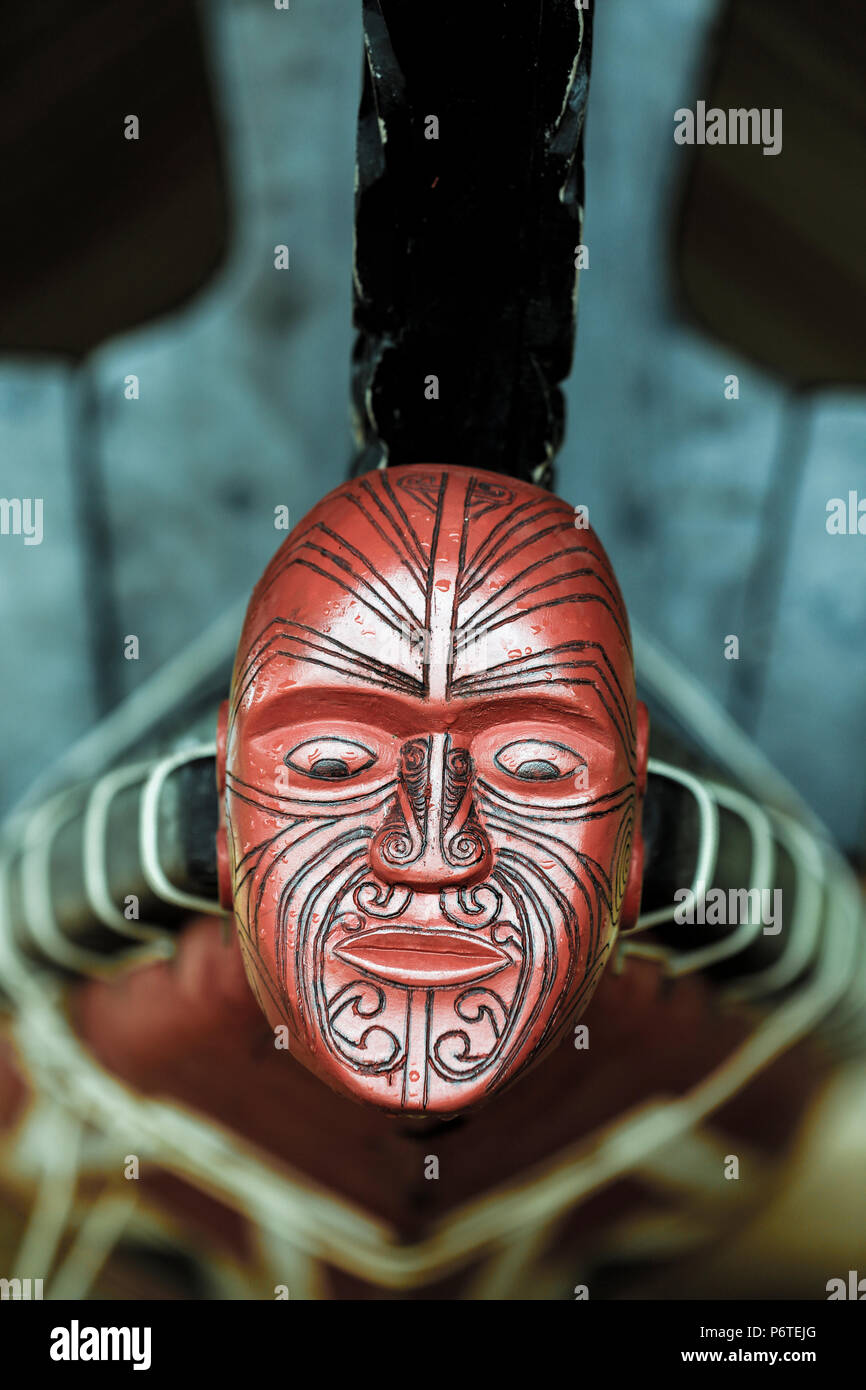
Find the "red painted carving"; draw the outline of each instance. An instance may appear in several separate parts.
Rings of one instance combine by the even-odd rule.
[[[239,646],[228,709],[224,815],[235,913],[248,979],[271,1026],[287,1025],[291,1053],[338,1091],[392,1111],[450,1115],[479,1103],[513,1080],[570,1029],[594,992],[619,927],[634,922],[640,896],[640,802],[645,778],[647,717],[636,701],[627,617],[611,566],[592,530],[576,529],[569,505],[534,486],[449,465],[373,473],[340,487],[317,505],[284,542],[253,594]]]

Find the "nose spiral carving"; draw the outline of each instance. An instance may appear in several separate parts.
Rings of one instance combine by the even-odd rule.
[[[410,740],[402,749],[397,794],[383,824],[371,843],[371,867],[382,881],[432,888],[480,883],[492,869],[492,853],[489,840],[475,813],[472,797],[472,761],[467,750],[453,747],[447,734]]]

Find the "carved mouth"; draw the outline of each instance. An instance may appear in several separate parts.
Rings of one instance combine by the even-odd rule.
[[[458,986],[488,977],[511,963],[507,954],[497,947],[469,933],[443,929],[389,927],[355,933],[334,949],[334,954],[342,960],[385,982],[409,988],[441,988]]]

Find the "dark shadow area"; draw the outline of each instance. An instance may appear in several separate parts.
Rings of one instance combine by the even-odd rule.
[[[710,335],[800,387],[866,384],[866,259],[862,248],[866,221],[866,13],[858,0],[825,0],[819,7],[804,0],[731,0],[718,31],[718,42],[696,97],[706,101],[707,109],[783,109],[783,145],[779,155],[764,155],[761,146],[696,145],[675,228],[675,277],[685,310]]]
[[[0,215],[3,249],[0,259],[0,352],[52,352],[80,358],[103,340],[177,307],[206,285],[225,258],[229,236],[229,206],[216,112],[194,0],[150,0],[144,5],[117,4],[115,0],[42,0],[36,5],[4,0],[0,4]],[[125,139],[125,117],[139,117],[140,139]]]

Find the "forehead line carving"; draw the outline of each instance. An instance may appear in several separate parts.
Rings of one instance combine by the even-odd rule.
[[[342,487],[330,500],[346,509],[325,521],[318,508],[286,542],[266,572],[250,610],[265,625],[246,645],[245,660],[237,667],[234,691],[237,706],[255,676],[273,659],[292,660],[332,670],[342,679],[421,696],[468,698],[479,693],[478,678],[485,673],[496,686],[502,681],[509,625],[540,623],[559,607],[558,627],[578,625],[571,646],[580,646],[579,608],[586,604],[586,626],[594,625],[596,612],[612,630],[612,644],[597,644],[601,683],[618,687],[617,702],[630,706],[615,668],[630,663],[630,638],[622,601],[609,563],[591,531],[578,540],[568,504],[519,485],[499,485],[463,472],[405,469],[394,478],[377,474]],[[356,621],[370,625],[368,651],[353,644],[346,624],[339,639],[327,630],[334,611],[346,613],[346,603],[358,605]],[[406,643],[406,659],[381,660],[383,631]],[[557,682],[569,680],[558,646],[534,650],[531,659],[546,663],[556,654]],[[296,603],[294,617],[267,616],[288,601]],[[455,675],[468,658],[482,669]],[[412,653],[411,639],[423,636],[423,653]],[[492,658],[483,645],[496,633]],[[411,509],[403,505],[401,491],[413,500]]]
[[[535,696],[507,692],[494,703],[488,697],[436,700],[428,698],[394,696],[378,691],[315,685],[288,689],[275,689],[243,715],[245,736],[253,738],[307,724],[320,724],[322,737],[327,735],[336,721],[347,721],[370,728],[376,727],[399,738],[415,736],[420,729],[447,732],[473,734],[505,724],[531,721],[573,725],[577,737],[583,730],[595,741],[612,747],[613,739],[608,723],[601,721],[578,688],[572,693],[549,688]]]

